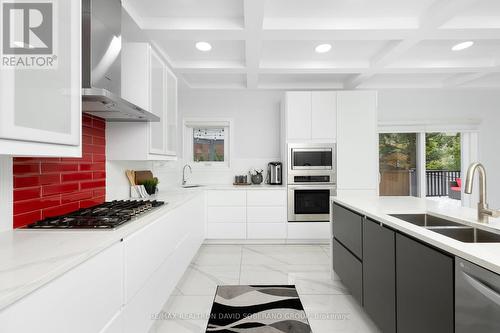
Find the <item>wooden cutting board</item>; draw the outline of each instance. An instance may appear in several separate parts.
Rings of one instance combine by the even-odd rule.
[[[145,180],[149,180],[154,178],[153,173],[149,170],[146,170],[142,171],[135,171],[135,183],[138,184],[142,184]]]

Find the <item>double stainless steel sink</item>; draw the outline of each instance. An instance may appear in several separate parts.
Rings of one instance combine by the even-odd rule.
[[[477,228],[464,224],[428,214],[391,214],[389,215],[405,221],[425,228],[432,231],[454,239],[462,242],[471,243],[485,243],[500,242],[500,232],[496,233]]]

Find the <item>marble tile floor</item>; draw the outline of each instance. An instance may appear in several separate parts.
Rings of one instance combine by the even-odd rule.
[[[149,333],[204,333],[217,285],[260,284],[295,284],[309,320],[313,333],[370,333],[379,331],[334,274],[333,278],[330,271],[330,246],[320,245],[203,245],[182,278],[173,294],[163,308],[163,315],[154,324]]]

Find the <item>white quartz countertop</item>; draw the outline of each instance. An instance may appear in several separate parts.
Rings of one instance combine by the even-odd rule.
[[[203,191],[197,190],[183,190],[161,193],[156,199],[165,201],[167,204],[137,218],[114,230],[83,230],[79,231],[65,230],[42,230],[18,229],[0,233],[0,310],[4,308],[75,267],[105,249],[157,220],[157,217],[166,214],[198,195],[202,195]]]
[[[231,184],[225,185],[215,184],[217,185],[203,185],[199,188],[210,190],[286,190],[286,186],[284,185],[271,185],[267,184],[253,185],[235,185]]]
[[[495,272],[500,274],[500,243],[465,243],[391,216],[387,214],[403,214],[426,213],[490,231],[500,233],[500,219],[492,219],[486,224],[477,222],[477,209],[457,207],[445,202],[409,197],[383,197],[355,194],[346,194],[332,197],[331,200],[360,213],[392,228],[418,239],[452,254],[463,258]]]

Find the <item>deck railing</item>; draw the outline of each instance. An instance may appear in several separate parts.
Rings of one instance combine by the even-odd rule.
[[[461,176],[461,171],[441,170],[426,170],[426,176],[427,196],[430,197],[444,196],[448,196],[449,190],[449,182],[454,181]]]

